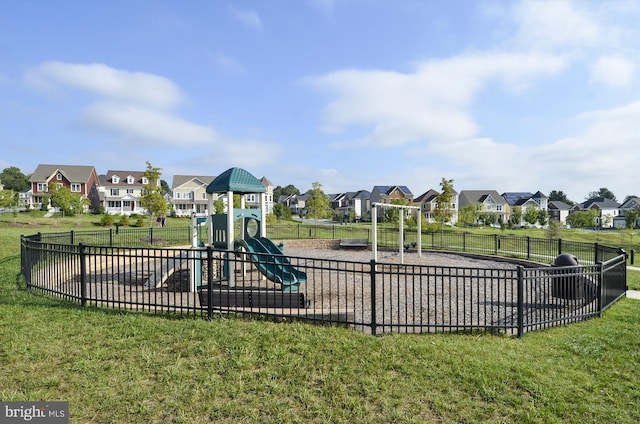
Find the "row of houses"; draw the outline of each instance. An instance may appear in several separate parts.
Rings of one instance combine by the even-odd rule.
[[[146,212],[139,201],[148,182],[143,171],[111,170],[99,176],[94,166],[58,165],[39,165],[29,179],[30,188],[20,194],[20,205],[25,208],[38,209],[48,200],[46,195],[51,183],[66,187],[71,191],[89,199],[90,209],[97,210],[101,208],[108,213],[121,215],[142,214]],[[564,224],[569,213],[585,210],[596,210],[598,215],[595,225],[603,227],[626,227],[624,216],[626,211],[631,209],[640,210],[640,198],[634,197],[621,204],[606,198],[595,198],[573,206],[557,201],[550,201],[542,192],[506,192],[501,194],[494,190],[462,190],[453,192],[453,198],[449,208],[452,224],[457,223],[459,210],[467,205],[476,205],[478,213],[494,215],[497,222],[507,223],[518,206],[523,212],[530,208],[547,211],[549,218]],[[371,191],[363,190],[333,194],[329,194],[330,206],[335,212],[336,216],[351,220],[367,220],[371,215],[372,204],[384,209],[384,204],[402,203],[418,207],[428,222],[434,222],[439,192],[431,188],[416,198],[406,185],[377,185]],[[174,175],[170,191],[166,198],[177,216],[189,216],[194,212],[201,217],[207,214],[208,202],[206,188],[216,176]],[[304,215],[307,209],[308,194],[283,196],[274,201],[286,205],[293,214]],[[261,180],[266,190],[266,212],[271,213],[274,205],[273,184],[264,176]],[[247,207],[256,207],[260,204],[258,196],[249,194],[244,196]]]
[[[455,224],[458,220],[459,211],[467,205],[474,205],[479,215],[494,214],[496,223],[507,223],[518,207],[523,213],[532,208],[538,211],[546,211],[548,218],[558,221],[563,225],[567,225],[567,218],[572,212],[592,210],[597,211],[594,226],[605,228],[626,228],[625,212],[629,210],[636,210],[640,212],[640,198],[634,197],[621,204],[610,199],[601,197],[591,199],[577,205],[569,205],[560,201],[549,201],[549,197],[540,192],[506,192],[501,194],[494,190],[463,190],[458,193],[454,189],[451,203],[447,209],[451,216],[450,223]],[[405,186],[375,185],[371,192],[364,190],[329,195],[331,207],[338,216],[357,220],[369,218],[372,206],[378,204],[378,216],[380,216],[385,204],[401,203],[418,207],[428,223],[435,223],[439,192],[432,188],[417,197]],[[308,194],[281,197],[278,202],[288,205],[292,212],[304,215]]]
[[[54,165],[40,164],[29,178],[30,188],[20,193],[20,206],[29,209],[41,209],[44,203],[48,207],[48,191],[52,184],[68,188],[71,192],[89,199],[89,210],[103,210],[108,213],[118,215],[144,214],[146,212],[141,203],[145,188],[149,184],[144,171],[118,170],[108,170],[106,174],[99,175],[94,166]],[[176,216],[190,216],[194,212],[200,216],[206,215],[208,204],[206,188],[215,178],[215,176],[200,176],[174,175],[170,192],[166,197]],[[265,178],[261,179],[267,189],[266,196],[266,209],[269,214],[273,208],[273,184]],[[246,207],[257,207],[260,199],[255,195],[245,195]]]

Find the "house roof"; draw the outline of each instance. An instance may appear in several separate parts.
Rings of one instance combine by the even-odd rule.
[[[561,201],[550,201],[548,204],[548,208],[550,209],[565,210],[569,210],[571,209],[571,205],[569,205]]]
[[[436,198],[439,194],[439,192],[433,189],[431,189],[419,196],[413,201],[418,202],[429,202]]]
[[[615,201],[607,198],[601,197],[596,197],[598,198],[589,199],[579,205],[583,209],[589,209],[593,207],[596,207],[600,209],[614,209],[618,208],[619,204]]]
[[[527,192],[506,192],[502,194],[502,196],[508,204],[512,206],[520,204],[534,196],[533,193]]]
[[[497,203],[506,202],[502,196],[498,192],[494,190],[462,190],[459,195],[459,202],[460,206],[464,206],[469,204],[482,203],[490,196]]]
[[[627,200],[627,201],[620,205],[620,209],[640,209],[640,198],[638,197],[632,197]]]
[[[44,182],[50,179],[53,175],[59,171],[68,180],[72,182],[85,182],[89,181],[91,174],[95,172],[95,166],[64,165],[40,164],[29,178],[29,182]]]
[[[381,193],[387,194],[387,195],[391,193],[396,188],[400,190],[405,194],[412,195],[412,193],[408,188],[407,186],[393,185],[378,185],[374,186],[374,190],[376,190]]]
[[[208,193],[222,193],[230,191],[241,194],[248,193],[263,193],[267,191],[263,183],[250,173],[242,168],[234,167],[225,171],[217,177],[207,186],[206,191]]]
[[[190,181],[195,180],[201,181],[203,185],[208,185],[217,177],[213,176],[205,176],[183,175],[174,175],[172,182],[172,189],[180,186]]]
[[[115,170],[109,170],[105,176],[101,177],[102,181],[101,182],[105,187],[112,186],[117,186],[128,185],[125,180],[130,176],[134,178],[134,185],[139,186],[143,185],[142,181],[145,171]],[[117,183],[112,183],[112,176],[118,176],[121,180]]]

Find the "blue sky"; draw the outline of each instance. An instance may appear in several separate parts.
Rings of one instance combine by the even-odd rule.
[[[583,201],[588,193],[607,186],[619,199],[640,193],[640,4],[637,0],[601,1],[364,0],[162,1],[0,0],[0,170],[13,165],[28,175],[40,164],[94,165],[99,173],[115,170],[145,170],[147,161],[162,169],[162,178],[170,183],[174,174],[217,175],[235,165],[282,186],[293,184],[303,192],[319,181],[327,193],[372,189],[374,185],[407,185],[416,197],[431,188],[439,189],[441,178],[453,179],[456,190],[543,191],[561,190],[575,201]]]

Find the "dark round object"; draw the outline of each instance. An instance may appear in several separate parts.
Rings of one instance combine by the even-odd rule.
[[[559,267],[568,266],[577,266],[578,264],[578,260],[576,256],[572,254],[566,253],[564,253],[557,256],[554,261],[553,266]]]

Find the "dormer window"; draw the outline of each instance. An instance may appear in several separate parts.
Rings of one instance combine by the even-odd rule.
[[[134,182],[134,177],[132,176],[128,176],[127,179],[127,184],[133,184]]]
[[[117,175],[113,175],[112,178],[112,183],[115,184],[119,183],[119,177]]]
[[[56,176],[56,179],[59,181],[63,179],[63,177],[61,173],[59,171]]]
[[[146,185],[149,184],[148,178],[144,177],[142,177],[142,184]]]

